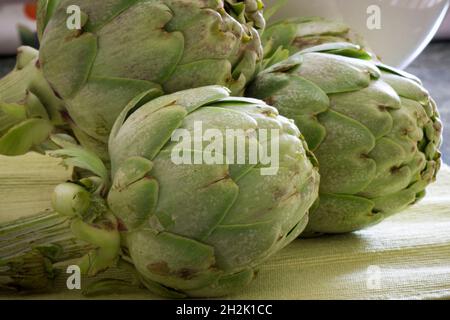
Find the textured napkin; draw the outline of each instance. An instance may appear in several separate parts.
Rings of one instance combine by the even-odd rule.
[[[406,211],[393,217],[374,227],[357,233],[296,241],[262,266],[255,282],[243,292],[228,298],[233,299],[450,299],[450,167],[444,166],[436,184],[430,187],[428,195],[421,203]],[[17,158],[0,158],[0,223],[15,217],[33,214],[50,208],[50,193],[56,183],[69,179],[69,172],[57,164],[59,160],[33,155]],[[64,288],[64,278],[58,282],[55,292],[43,295],[20,296],[20,298],[41,299],[79,299],[83,298],[78,291],[70,291]],[[144,291],[136,290],[136,292],[119,295],[109,295],[100,298],[115,299],[152,299],[156,297]],[[5,295],[0,293],[1,298],[17,298],[17,296]]]

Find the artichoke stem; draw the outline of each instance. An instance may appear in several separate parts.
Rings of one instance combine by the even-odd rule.
[[[49,287],[56,275],[62,271],[70,262],[81,257],[91,250],[92,246],[75,238],[71,231],[69,219],[53,212],[44,212],[44,213],[10,222],[0,224],[0,291],[6,290],[35,290]]]

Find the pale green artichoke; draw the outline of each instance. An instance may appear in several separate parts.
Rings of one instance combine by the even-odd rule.
[[[51,88],[43,77],[38,60],[38,51],[29,47],[19,47],[16,66],[10,73],[0,80],[0,154],[12,156],[24,154],[29,151],[36,151],[41,152],[56,147],[49,139],[50,134],[54,134],[58,132],[69,132],[70,130],[64,119],[64,109],[62,101],[55,96]]]
[[[435,179],[441,163],[439,150],[442,129],[435,103],[416,77],[370,61],[345,56],[360,56],[360,48],[350,44],[339,43],[319,46],[302,51],[260,73],[247,91],[247,95],[264,100],[278,109],[282,115],[294,119],[305,137],[311,150],[316,156],[319,162],[321,178],[320,200],[311,214],[307,234],[351,232],[375,224],[417,202],[425,195],[425,188]]]
[[[110,149],[114,181],[108,199],[109,207],[127,231],[123,233],[129,257],[151,290],[170,291],[184,295],[200,297],[225,295],[247,284],[254,276],[255,268],[273,254],[295,239],[303,230],[308,220],[307,212],[317,196],[319,178],[316,168],[311,164],[307,150],[298,130],[292,122],[278,115],[276,110],[259,101],[240,98],[228,98],[228,92],[220,87],[208,87],[174,94],[156,99],[142,106],[126,118],[124,113],[118,120],[111,135]],[[265,167],[262,163],[251,164],[249,157],[244,164],[202,164],[198,165],[174,164],[170,157],[176,145],[168,142],[174,130],[185,129],[193,135],[198,122],[203,123],[203,128],[217,130],[228,138],[227,129],[244,129],[247,135],[267,129],[279,130],[279,140],[272,134],[259,143],[279,142],[279,166],[276,175],[262,175],[261,169]],[[205,152],[206,145],[198,146],[193,142],[191,157]],[[215,152],[226,154],[224,149]]]
[[[79,264],[83,273],[93,276],[123,260],[130,263],[140,283],[156,294],[172,297],[211,297],[227,295],[241,289],[254,278],[257,267],[268,258],[297,238],[307,225],[308,211],[318,196],[319,176],[315,161],[293,121],[280,116],[275,109],[258,100],[245,98],[230,98],[227,90],[217,85],[184,91],[156,98],[159,92],[152,90],[135,98],[120,115],[113,129],[109,144],[112,167],[111,175],[95,155],[79,147],[66,148],[52,153],[66,158],[67,163],[92,171],[98,176],[73,183],[64,183],[56,188],[53,200],[54,209],[71,220],[71,231],[79,242],[92,244],[77,253],[87,253]],[[202,125],[206,137],[208,130],[214,130],[216,137],[221,136],[226,143],[215,145],[213,163],[202,162],[194,165],[188,162],[201,155],[204,160],[211,151],[211,140],[203,141],[195,138],[198,124]],[[268,154],[276,152],[279,160],[275,167],[259,158],[255,162],[249,149],[253,141],[269,147]],[[174,138],[179,132],[192,134],[193,141],[183,140],[185,162],[179,163],[172,157],[182,151]],[[111,279],[92,284],[86,289],[86,294],[94,294],[118,284]],[[19,253],[14,260],[4,259],[13,271],[17,269]],[[29,286],[46,282],[31,276],[25,284]],[[239,156],[239,145],[246,147],[246,155]],[[19,285],[10,279],[9,286]],[[238,136],[231,130],[238,130]],[[263,171],[270,168],[276,171]]]
[[[139,94],[153,88],[161,88],[166,93],[209,85],[222,85],[231,89],[234,94],[242,93],[245,85],[253,78],[256,68],[263,56],[258,29],[264,28],[265,23],[261,13],[264,4],[259,0],[113,0],[103,1],[81,0],[40,0],[38,10],[38,26],[41,42],[40,61],[45,76],[53,88],[64,101],[70,116],[86,136],[106,144],[112,126],[116,118],[130,100]],[[82,30],[71,30],[66,26],[72,16],[67,13],[68,6],[77,5],[81,11]]]

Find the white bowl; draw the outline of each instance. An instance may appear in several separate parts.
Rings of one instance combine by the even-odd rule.
[[[401,68],[407,67],[425,48],[435,35],[446,14],[449,4],[449,0],[312,0],[287,0],[287,2],[271,20],[275,21],[283,18],[303,16],[318,16],[343,21],[349,25],[366,39],[371,48],[380,56],[385,63]],[[264,2],[268,8],[279,0],[265,0]]]

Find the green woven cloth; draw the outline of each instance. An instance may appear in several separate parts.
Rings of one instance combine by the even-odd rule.
[[[372,228],[352,234],[296,241],[261,267],[257,279],[246,291],[231,297],[231,299],[450,299],[450,167],[444,166],[437,183],[430,188],[427,198],[419,204],[403,213],[395,216]],[[69,178],[70,173],[58,164],[58,160],[35,155],[29,155],[18,158],[0,158],[0,221],[12,220],[16,217],[33,214],[50,208],[50,194],[56,184]],[[79,292],[64,289],[64,278],[57,283],[57,288],[52,294],[21,296],[19,298],[42,299],[74,299],[83,298]],[[137,291],[120,295],[109,295],[100,298],[121,299],[152,299],[156,297],[144,291]],[[3,296],[3,298],[17,298],[17,296]]]

